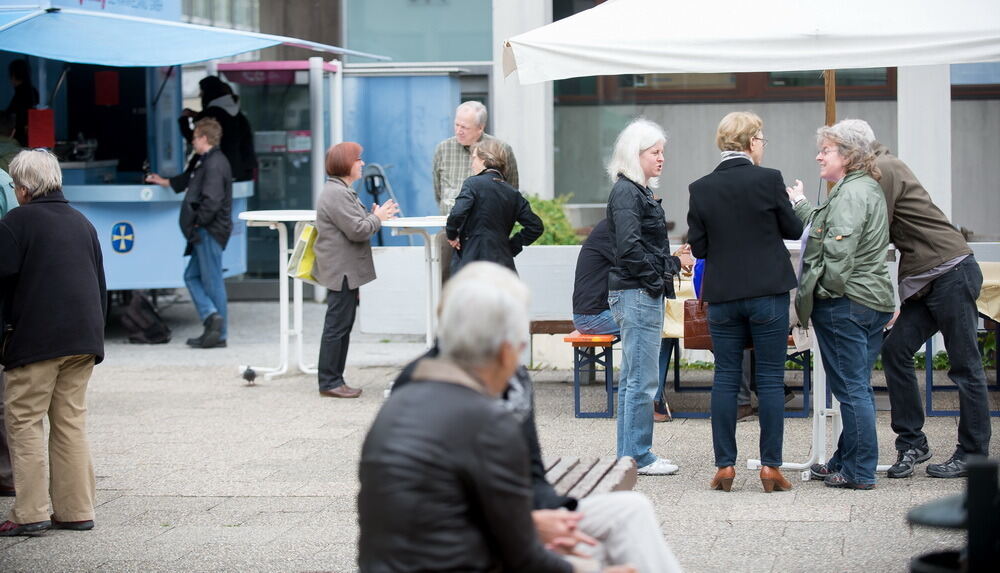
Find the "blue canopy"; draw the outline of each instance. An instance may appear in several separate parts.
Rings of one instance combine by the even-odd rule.
[[[222,58],[283,44],[323,52],[358,56],[379,60],[389,60],[385,57],[288,37],[102,12],[55,8],[33,9],[22,6],[5,8],[0,5],[0,50],[68,62],[120,67],[154,67],[179,65]]]

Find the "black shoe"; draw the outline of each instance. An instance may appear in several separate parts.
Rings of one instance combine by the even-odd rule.
[[[218,340],[215,344],[210,346],[205,344],[204,342],[199,346],[193,347],[196,348],[206,349],[213,348],[227,348],[227,340]]]
[[[86,520],[66,522],[57,520],[53,517],[50,517],[51,525],[51,529],[58,529],[76,531],[88,531],[94,528],[94,520]]]
[[[861,490],[872,490],[876,488],[875,484],[861,484],[848,481],[840,472],[829,474],[823,481],[824,485],[828,487]]]
[[[896,463],[887,470],[887,476],[890,478],[903,478],[910,477],[913,473],[915,465],[926,461],[932,457],[929,448],[910,448],[904,451],[899,451]]]
[[[815,480],[824,480],[833,473],[826,464],[813,464],[810,468],[810,479]]]
[[[945,462],[941,464],[929,464],[926,469],[927,474],[932,477],[945,478],[958,478],[967,476],[966,461],[962,454],[956,452]]]
[[[202,348],[212,348],[219,347],[219,343],[222,335],[222,329],[224,322],[222,316],[218,313],[213,313],[205,319],[205,329],[200,346]]]
[[[195,338],[190,338],[186,340],[186,345],[194,347],[201,347],[204,334],[203,334]]]

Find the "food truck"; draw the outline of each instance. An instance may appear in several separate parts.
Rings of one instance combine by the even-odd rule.
[[[183,287],[185,241],[178,228],[178,214],[183,195],[143,181],[150,171],[169,177],[183,171],[190,152],[176,122],[182,111],[181,65],[224,58],[281,44],[291,45],[333,54],[349,54],[378,59],[386,58],[288,37],[181,23],[180,1],[144,2],[110,2],[98,0],[54,0],[43,2],[0,0],[0,64],[5,71],[14,59],[28,59],[31,82],[38,91],[38,107],[28,112],[28,147],[50,147],[60,159],[66,196],[93,224],[101,241],[109,290]],[[223,256],[224,276],[242,275],[247,269],[247,228],[237,217],[256,190],[254,180],[233,183],[233,234]],[[308,140],[322,151],[336,132],[330,126]],[[5,106],[14,89],[0,81],[0,104]]]

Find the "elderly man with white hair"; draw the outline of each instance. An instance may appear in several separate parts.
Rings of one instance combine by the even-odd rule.
[[[506,155],[507,163],[504,174],[505,181],[515,188],[519,188],[518,170],[514,153],[509,145],[495,137],[485,133],[487,121],[487,108],[479,101],[468,101],[461,104],[456,108],[454,126],[454,136],[439,143],[435,150],[432,165],[432,180],[436,199],[439,205],[442,215],[448,215],[455,202],[465,180],[473,174],[471,170],[471,146],[484,141],[496,141],[501,144]]]
[[[16,497],[8,520],[0,525],[0,536],[29,535],[51,528],[85,530],[94,528],[95,480],[86,432],[86,390],[94,366],[103,360],[106,292],[102,253],[95,229],[83,215],[71,207],[62,192],[62,176],[57,158],[43,149],[20,152],[10,164],[16,198],[21,207],[8,213],[0,223],[0,282],[3,286],[3,340],[0,360],[6,369],[4,393],[5,421],[13,463]],[[43,419],[49,417],[48,453],[46,449]]]
[[[537,533],[545,545],[561,553],[575,553],[571,565],[577,571],[595,570],[601,565],[631,564],[641,571],[679,571],[679,565],[666,544],[647,498],[635,492],[617,492],[578,500],[558,495],[545,479],[534,421],[530,376],[515,362],[516,372],[508,365],[501,369],[494,360],[490,370],[496,377],[513,371],[505,381],[496,380],[493,386],[503,394],[501,423],[488,424],[492,447],[507,449],[509,468],[530,467],[530,477],[525,469],[518,478],[505,471],[507,486],[519,488],[518,506],[511,506],[508,491],[501,500],[507,510],[507,521],[488,529],[525,540],[513,546],[523,550]],[[481,320],[468,321],[468,307],[485,308],[479,300],[484,291],[497,290],[516,295],[518,321],[524,321],[516,332],[516,340],[527,341],[527,319],[521,316],[527,305],[527,290],[512,272],[492,263],[476,262],[465,267],[445,288],[439,345],[407,367],[396,382],[390,403],[420,387],[421,403],[410,402],[389,415],[400,434],[392,437],[397,447],[411,439],[403,436],[430,434],[425,427],[438,414],[427,414],[428,405],[441,396],[428,369],[451,362],[490,341],[486,346],[495,346],[506,326],[489,313],[476,312]],[[366,458],[371,452],[366,443],[362,463],[362,570],[366,563],[364,555],[391,554],[385,545],[365,549],[366,541],[386,534],[379,523],[366,528],[365,509],[374,517],[398,502],[388,504],[373,493],[366,499]],[[451,445],[416,446],[406,445],[404,449],[441,455],[453,450]],[[398,487],[398,473],[384,474],[371,465],[368,469],[369,483],[381,475],[390,480],[386,488]],[[419,569],[421,564],[408,556],[397,570]],[[451,486],[433,487],[433,491],[456,498]],[[437,460],[428,456],[424,462],[439,467],[457,460]],[[413,482],[413,491],[431,492],[419,482]],[[510,555],[497,555],[498,563],[511,564]],[[517,436],[508,433],[510,422],[521,428]],[[413,524],[403,525],[404,537],[412,536]],[[457,568],[479,570],[478,565],[462,564]],[[514,516],[533,509],[529,519]],[[487,351],[478,362],[491,362]],[[489,533],[487,546],[497,546]],[[623,566],[609,570],[628,571],[631,567]],[[428,478],[436,484],[440,478],[432,474]],[[528,507],[524,507],[523,495],[528,495]],[[501,438],[496,429],[506,428]],[[521,566],[507,566],[512,570],[521,570]],[[469,363],[465,357],[457,361]],[[373,563],[370,570],[379,570]]]

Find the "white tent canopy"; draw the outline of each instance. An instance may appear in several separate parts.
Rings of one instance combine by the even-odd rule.
[[[734,0],[610,0],[596,7],[506,40],[502,59],[506,76],[516,69],[522,85],[579,76],[690,72],[749,72],[884,67],[998,61],[1000,57],[1000,4],[995,0],[845,0],[834,2],[810,2],[802,0],[770,0],[755,4]]]

